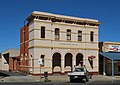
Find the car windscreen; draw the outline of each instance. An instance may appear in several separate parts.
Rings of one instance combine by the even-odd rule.
[[[75,68],[74,72],[84,72],[84,68]]]

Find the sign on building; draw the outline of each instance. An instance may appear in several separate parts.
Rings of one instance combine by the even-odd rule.
[[[42,59],[38,59],[38,63],[39,65],[43,65]]]
[[[109,45],[109,51],[116,52],[120,52],[120,46],[118,45]]]

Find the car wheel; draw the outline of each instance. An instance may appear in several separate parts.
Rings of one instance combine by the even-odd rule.
[[[87,76],[86,78],[86,82],[89,82],[89,78]]]
[[[70,78],[70,82],[73,82],[74,80],[71,76]]]

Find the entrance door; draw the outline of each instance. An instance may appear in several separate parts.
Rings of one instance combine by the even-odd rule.
[[[79,66],[83,66],[83,55],[80,53],[79,52],[76,56],[76,66],[81,65]]]
[[[65,71],[72,71],[72,54],[71,53],[67,53],[65,56]]]
[[[52,62],[52,66],[53,72],[60,72],[61,70],[61,54],[59,53],[54,53],[53,56]]]

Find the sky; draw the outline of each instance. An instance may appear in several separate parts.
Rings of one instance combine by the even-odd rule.
[[[11,48],[19,48],[20,46],[20,28],[24,25],[24,21],[31,12],[36,11],[48,12],[52,13],[65,15],[77,17],[83,18],[98,19],[101,24],[99,27],[99,42],[105,41],[116,42],[120,42],[120,0],[0,0],[0,52],[2,52],[4,50]]]

